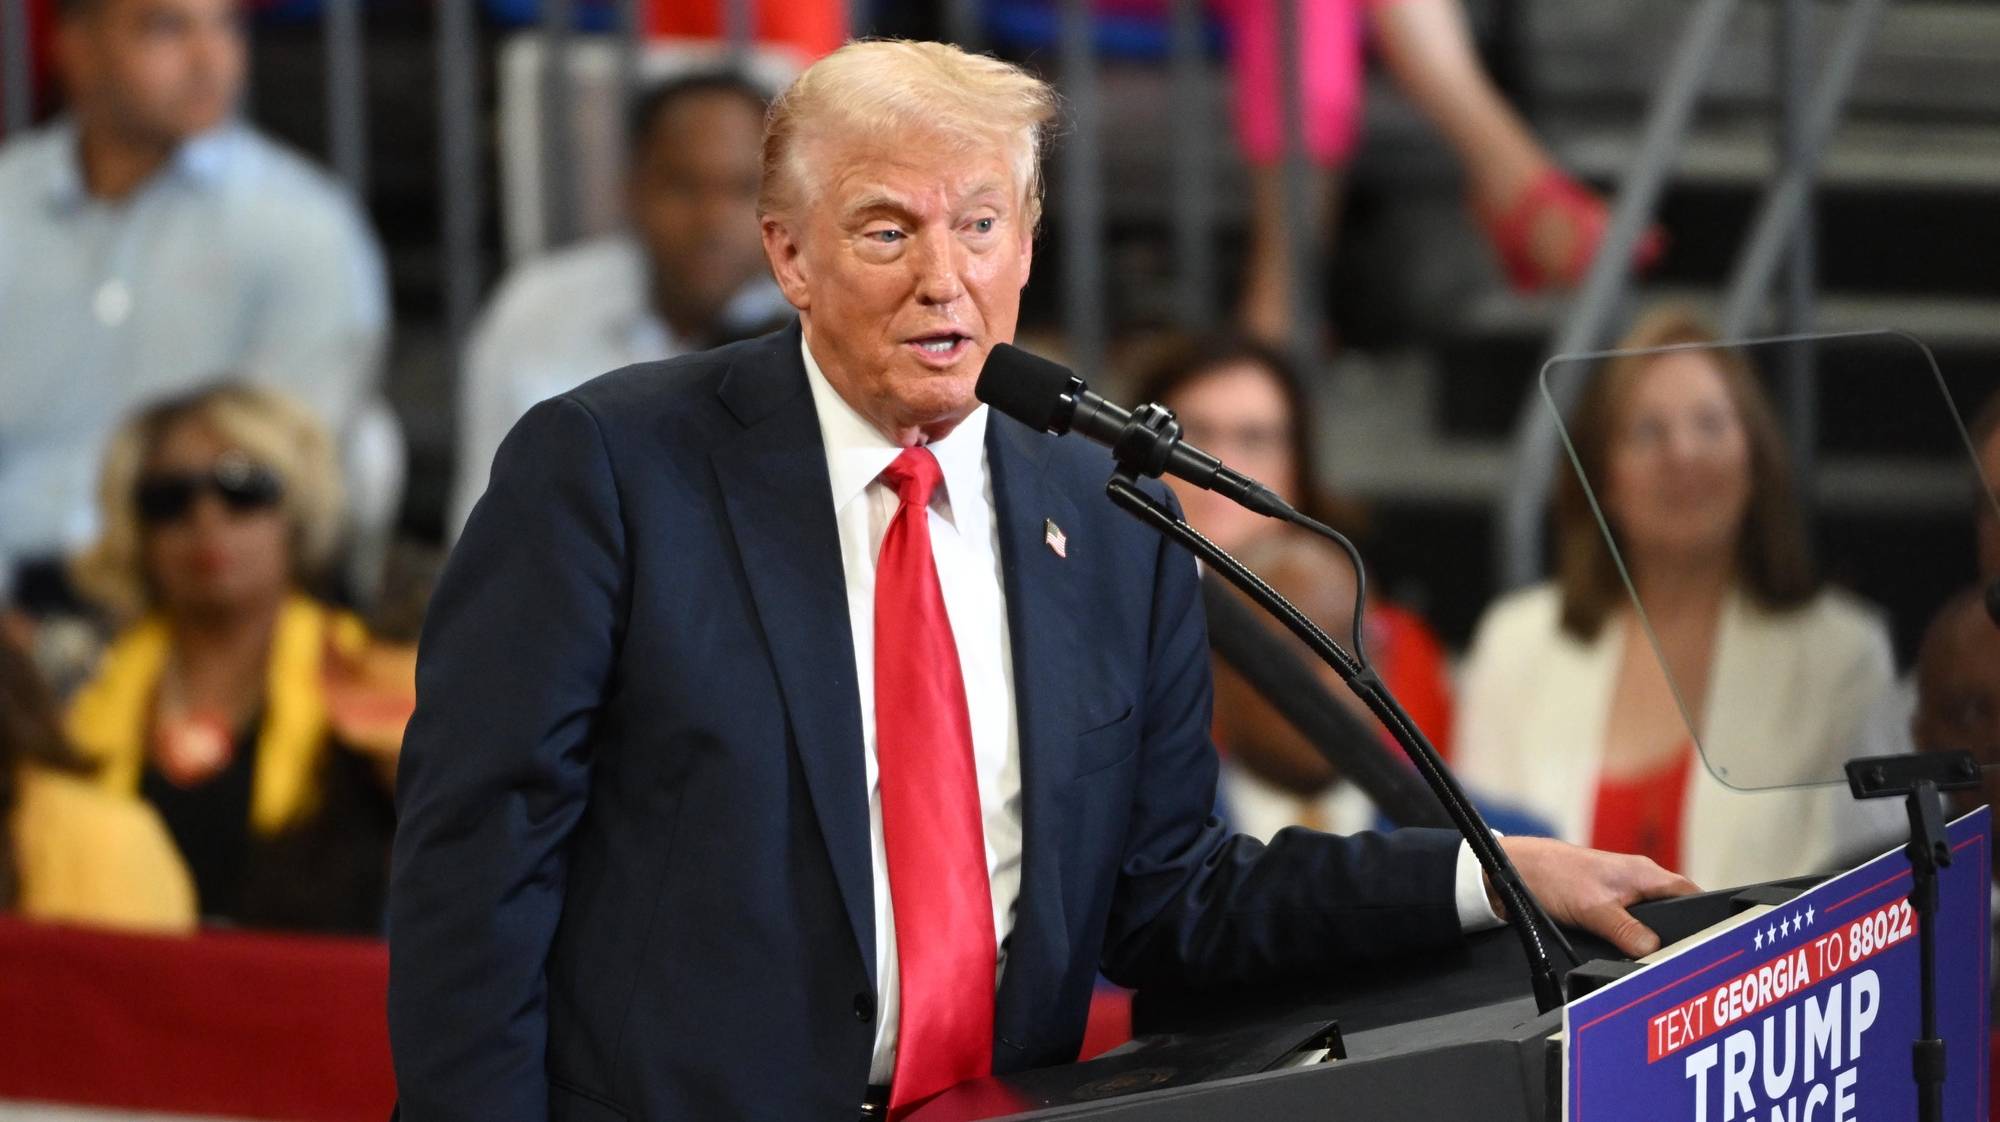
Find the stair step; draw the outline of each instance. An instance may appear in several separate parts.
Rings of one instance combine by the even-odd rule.
[[[1672,49],[1699,0],[1542,0],[1532,10],[1529,47],[1538,100],[1546,107],[1625,112],[1648,102],[1664,74]],[[1893,3],[1886,7],[1848,104],[1854,112],[1953,116],[1970,120],[2000,112],[2000,10],[1988,4],[1930,2]],[[1743,4],[1710,69],[1701,104],[1706,107],[1767,105],[1771,95],[1775,4]],[[1813,58],[1824,61],[1844,24],[1846,5],[1818,4],[1812,19]]]
[[[1993,192],[2000,184],[2000,126],[1946,122],[1920,124],[1857,119],[1843,122],[1822,161],[1820,180],[1823,190],[1849,188]],[[1773,127],[1769,122],[1739,118],[1693,130],[1674,165],[1674,183],[1726,185],[1761,191],[1780,171]],[[1548,139],[1564,164],[1592,180],[1618,182],[1633,165],[1639,145],[1636,127],[1626,122],[1551,127]]]
[[[1864,294],[1822,293],[1818,298],[1815,330],[1824,332],[1884,329],[1903,330],[1934,346],[2000,346],[2000,300]],[[1522,294],[1506,288],[1484,292],[1466,303],[1458,323],[1459,332],[1471,337],[1528,336],[1540,342],[1551,336],[1574,300],[1569,294]],[[1715,315],[1721,296],[1713,287],[1642,286],[1638,303],[1645,306],[1670,303],[1687,305],[1706,315]]]

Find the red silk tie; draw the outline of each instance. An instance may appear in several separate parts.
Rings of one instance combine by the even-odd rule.
[[[880,477],[902,499],[878,554],[875,593],[875,700],[878,772],[899,965],[900,1009],[889,1117],[900,1118],[913,1106],[963,1080],[990,1074],[997,954],[969,716],[962,673],[934,562],[928,525],[928,503],[941,478],[940,466],[928,448],[906,448]]]

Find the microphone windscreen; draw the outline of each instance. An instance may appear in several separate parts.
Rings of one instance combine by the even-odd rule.
[[[1039,431],[1057,431],[1054,426],[1063,421],[1064,397],[1074,376],[1071,369],[1005,343],[995,345],[989,352],[975,388],[976,397],[995,409]]]

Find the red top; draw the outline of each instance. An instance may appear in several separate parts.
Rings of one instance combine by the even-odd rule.
[[[1369,601],[1364,617],[1370,658],[1387,688],[1395,695],[1419,730],[1446,756],[1452,739],[1453,706],[1446,654],[1440,641],[1419,615],[1390,601]],[[1394,739],[1383,730],[1384,741],[1394,747]]]
[[[1453,702],[1445,649],[1440,640],[1420,616],[1391,602],[1369,600],[1364,611],[1365,640],[1371,663],[1387,689],[1395,696],[1420,731],[1448,760],[1453,730]],[[1223,757],[1229,755],[1222,731],[1222,714],[1218,710],[1210,732]],[[1384,743],[1401,756],[1393,736],[1384,729],[1380,733]],[[1328,687],[1338,695],[1347,689],[1336,682]],[[1345,645],[1347,637],[1344,633],[1334,637]]]
[[[1683,810],[1694,758],[1692,743],[1687,743],[1664,763],[1645,773],[1624,779],[1599,778],[1590,843],[1593,848],[1647,856],[1669,871],[1680,869]]]

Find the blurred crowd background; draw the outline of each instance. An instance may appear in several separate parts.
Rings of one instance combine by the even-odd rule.
[[[792,319],[765,268],[755,210],[764,102],[801,68],[852,35],[946,38],[1017,61],[1053,79],[1066,102],[1019,343],[1072,364],[1101,392],[1174,408],[1189,438],[1356,538],[1370,565],[1363,640],[1382,675],[1504,825],[1652,855],[1712,887],[1823,869],[1892,844],[1895,824],[1826,788],[1744,793],[1832,777],[1848,755],[1948,747],[2000,762],[2000,633],[1981,607],[2000,555],[2000,377],[2000,8],[1970,0],[1213,0],[0,0],[0,913],[0,954],[51,968],[136,955],[166,987],[264,977],[264,994],[312,992],[281,943],[227,941],[241,931],[349,936],[320,976],[373,986],[396,768],[426,597],[508,428],[531,405],[605,371],[765,333]],[[1235,671],[1218,667],[1219,809],[1246,830],[1370,828],[1384,817]],[[345,1073],[269,1100],[168,1089],[186,1067],[116,1083],[27,1051],[0,1096],[330,1118],[385,1092],[375,1025]],[[1357,593],[1344,556],[1186,491],[1188,518],[1345,637]],[[109,1020],[188,998],[115,987],[24,996]],[[1884,328],[1911,333],[1806,345],[1718,347],[1725,337]],[[149,1021],[185,1046],[227,1051],[241,1021],[195,1030],[168,1014]],[[1667,352],[1542,363],[1617,346]]]

